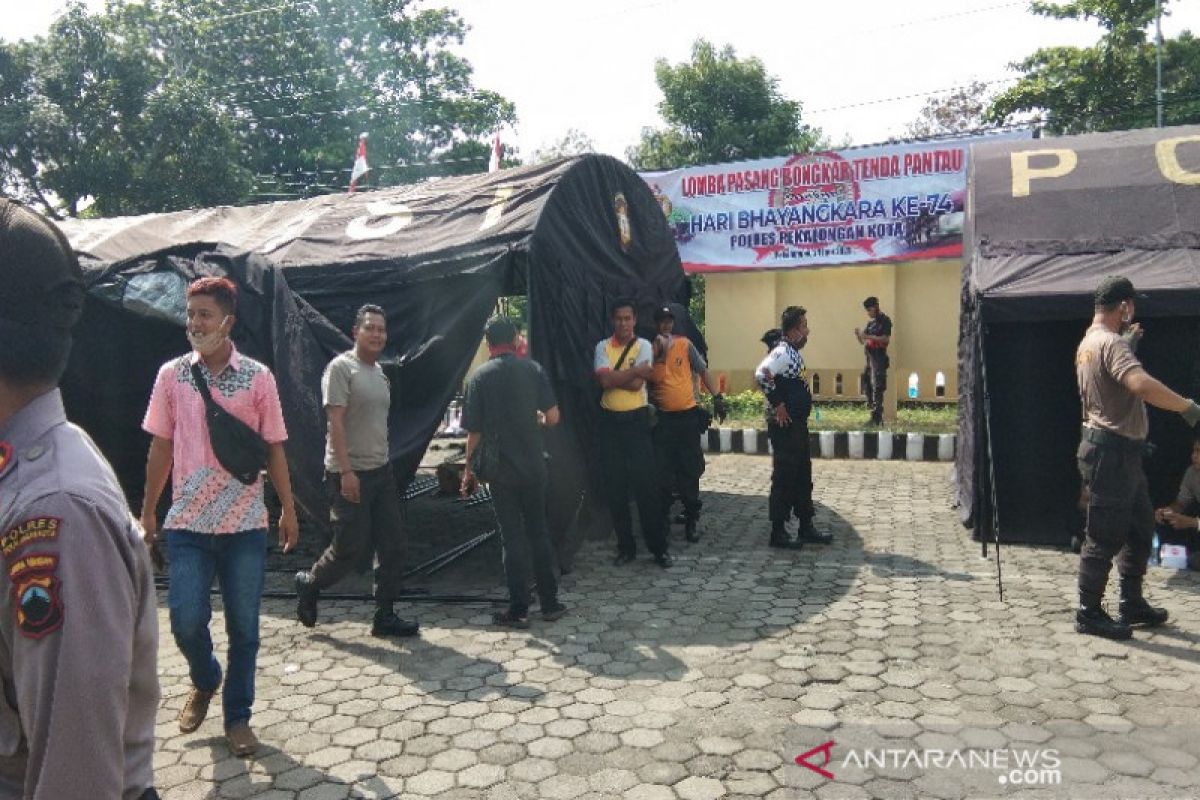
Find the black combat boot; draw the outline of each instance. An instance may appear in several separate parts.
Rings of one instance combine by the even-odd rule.
[[[1165,623],[1170,615],[1166,609],[1151,606],[1143,596],[1143,577],[1122,576],[1121,581],[1117,622],[1126,626],[1155,627]]]
[[[812,518],[801,521],[797,537],[801,541],[819,544],[832,544],[833,538],[831,533],[817,529],[814,524]]]
[[[314,627],[318,617],[318,607],[319,591],[315,584],[312,574],[305,571],[301,571],[296,574],[294,582],[297,599],[297,619],[306,627]]]
[[[1080,606],[1076,612],[1075,630],[1079,633],[1093,635],[1115,640],[1126,640],[1131,638],[1132,630],[1128,625],[1118,621],[1114,621],[1100,606],[1090,607]]]
[[[804,544],[798,540],[792,540],[782,522],[773,522],[769,542],[769,546],[774,548],[800,550]]]
[[[699,541],[700,537],[698,529],[698,519],[688,518],[685,522],[685,537],[686,541],[694,543]]]
[[[390,604],[379,604],[376,610],[371,631],[372,635],[378,637],[408,637],[417,635],[419,631],[419,626],[418,622],[404,620],[396,615]]]

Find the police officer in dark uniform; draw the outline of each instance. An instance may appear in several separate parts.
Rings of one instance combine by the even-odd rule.
[[[892,322],[889,316],[881,312],[878,297],[870,296],[863,301],[863,306],[870,319],[864,329],[854,328],[855,337],[864,345],[865,367],[861,378],[864,394],[871,412],[870,425],[882,425],[884,400],[887,384],[887,371],[890,365],[887,349],[892,332]]]
[[[72,328],[83,307],[81,270],[66,239],[48,220],[19,205],[0,198],[0,556],[4,561],[0,580],[0,797],[39,800],[80,800],[87,798],[146,800],[158,797],[152,787],[155,714],[158,702],[156,601],[149,555],[111,468],[86,433],[66,421],[57,382],[67,362]]]
[[[768,407],[768,435],[772,448],[772,469],[769,509],[771,524],[769,546],[788,549],[799,549],[805,541],[828,545],[832,540],[831,535],[814,527],[812,467],[808,422],[813,403],[805,365],[800,352],[810,334],[804,307],[790,306],[783,312],[781,322],[782,337],[757,368],[755,377],[766,396]],[[793,512],[799,520],[798,538],[792,539],[784,527],[787,520]]]
[[[1079,602],[1075,625],[1077,632],[1113,639],[1129,639],[1134,625],[1149,627],[1167,622],[1167,611],[1150,606],[1143,594],[1143,580],[1152,546],[1154,512],[1142,463],[1148,430],[1145,403],[1181,414],[1190,427],[1200,421],[1200,405],[1173,392],[1146,372],[1132,350],[1141,328],[1133,323],[1138,295],[1129,279],[1110,275],[1096,288],[1094,319],[1077,349],[1076,368],[1083,418],[1082,437],[1076,458],[1087,494],[1087,516],[1078,574]],[[1114,556],[1120,577],[1120,601],[1115,621],[1100,606]]]

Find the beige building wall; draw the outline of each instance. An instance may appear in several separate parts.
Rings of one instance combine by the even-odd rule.
[[[874,294],[895,324],[890,348],[889,395],[894,399],[906,398],[909,373],[917,372],[919,400],[956,400],[960,262],[957,258],[894,264],[861,265],[772,272],[716,273],[706,275],[706,333],[712,374],[726,374],[728,392],[753,388],[752,372],[766,352],[759,339],[764,331],[779,324],[780,312],[794,303],[806,307],[812,332],[804,354],[810,371],[819,384],[818,398],[861,399],[859,376],[863,367],[863,351],[852,331],[868,322],[861,300]],[[942,371],[946,384],[942,398],[935,391],[935,374]],[[841,375],[841,394],[837,392],[837,375]]]

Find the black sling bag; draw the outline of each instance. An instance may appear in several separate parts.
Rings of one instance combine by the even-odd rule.
[[[268,445],[255,430],[217,404],[213,398],[209,387],[200,370],[198,362],[191,365],[191,374],[204,401],[206,412],[205,416],[213,452],[221,466],[243,484],[250,485],[257,481],[260,473],[267,463]]]

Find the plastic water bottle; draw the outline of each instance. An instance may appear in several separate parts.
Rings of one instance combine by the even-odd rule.
[[[908,398],[915,400],[918,396],[918,380],[919,382],[918,374],[914,372],[910,374],[908,381]]]
[[[1152,540],[1152,552],[1148,562],[1148,566],[1155,566],[1161,564],[1161,552],[1160,541],[1156,530]]]

